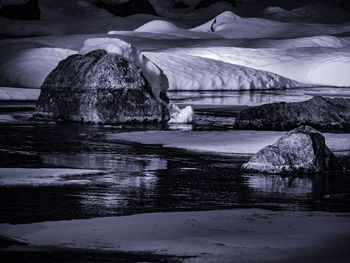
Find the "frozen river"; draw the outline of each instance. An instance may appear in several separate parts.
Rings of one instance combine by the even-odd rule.
[[[13,103],[2,103],[0,117],[0,210],[0,222],[22,223],[54,220],[135,214],[147,212],[209,210],[248,207],[282,210],[320,210],[346,212],[350,212],[350,203],[335,201],[326,197],[329,195],[349,193],[350,185],[349,173],[330,173],[314,177],[302,177],[296,178],[285,176],[242,173],[238,167],[249,158],[250,154],[257,150],[257,137],[262,147],[278,138],[284,132],[246,131],[238,131],[232,130],[233,119],[238,110],[245,107],[275,101],[294,101],[305,100],[315,94],[349,97],[350,89],[317,89],[265,92],[236,92],[170,93],[172,101],[181,104],[194,106],[198,121],[192,125],[176,125],[100,126],[94,125],[40,121],[31,119],[31,103],[19,104],[14,107]],[[348,158],[349,134],[334,134],[325,134],[328,145],[345,158]],[[14,173],[19,178],[15,181],[10,179]],[[32,168],[47,168],[39,171]]]

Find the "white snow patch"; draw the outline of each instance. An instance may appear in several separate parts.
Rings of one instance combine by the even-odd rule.
[[[71,179],[70,176],[89,175],[100,174],[105,173],[105,171],[99,170],[73,169],[49,168],[0,168],[0,185],[29,185],[33,186],[50,185],[75,184],[85,184],[90,183],[90,180],[75,179]]]
[[[171,113],[170,117],[171,117],[168,123],[190,123],[194,121],[194,112],[192,107],[190,106],[186,106],[185,108],[181,109],[176,105],[171,105],[170,108],[170,113]]]

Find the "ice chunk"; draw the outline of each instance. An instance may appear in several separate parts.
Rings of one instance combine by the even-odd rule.
[[[176,105],[171,105],[170,110],[171,117],[168,123],[189,123],[193,122],[194,118],[194,112],[192,107],[190,106],[186,106],[185,108],[181,109]]]

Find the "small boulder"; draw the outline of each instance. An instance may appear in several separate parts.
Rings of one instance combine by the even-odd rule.
[[[326,145],[324,136],[318,131],[308,126],[301,126],[291,131],[290,131],[280,138],[277,142],[262,149],[257,153],[246,163],[241,167],[248,170],[267,173],[316,173],[328,170],[335,164],[335,157],[328,147]]]
[[[297,127],[301,125],[308,125],[320,129],[333,129],[350,130],[350,99],[340,98],[326,98],[319,96],[315,96],[308,101],[287,103],[283,102],[268,104],[263,105],[246,109],[240,112],[237,116],[234,125],[236,128],[243,129],[254,129],[277,130],[289,130]]]
[[[145,78],[140,68],[133,62],[128,61],[119,55],[107,52],[103,50],[96,50],[84,55],[73,55],[60,62],[58,66],[47,76],[41,88],[41,92],[36,106],[35,117],[45,117],[73,121],[99,123],[153,122],[166,122],[169,118],[169,114],[167,104],[162,98],[155,97],[149,84]]]

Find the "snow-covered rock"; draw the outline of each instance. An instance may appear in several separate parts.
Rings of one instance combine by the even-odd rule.
[[[56,69],[52,71],[46,79],[41,89],[40,97],[37,102],[35,116],[40,117],[46,117],[74,121],[101,123],[149,122],[161,122],[169,120],[168,108],[165,106],[168,102],[160,103],[153,94],[150,85],[143,76],[140,68],[134,63],[116,54],[109,54],[103,50],[97,50],[84,55],[73,55],[60,62]]]
[[[242,166],[244,169],[269,173],[291,173],[300,172],[304,173],[319,172],[330,169],[335,162],[335,158],[333,154],[326,145],[324,136],[316,130],[308,126],[300,126],[281,137],[277,142],[262,149],[256,154],[246,163]]]
[[[166,92],[169,86],[168,79],[160,68],[154,63],[149,59],[139,52],[135,46],[130,43],[124,41],[120,39],[114,38],[97,38],[95,39],[90,39],[86,40],[83,47],[80,51],[81,54],[86,54],[92,50],[101,49],[111,53],[117,54],[140,67],[142,71],[143,76],[146,78],[152,89],[153,94],[158,101],[166,106],[168,102],[164,102],[164,95],[166,98]]]

